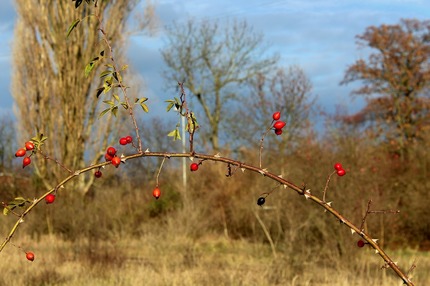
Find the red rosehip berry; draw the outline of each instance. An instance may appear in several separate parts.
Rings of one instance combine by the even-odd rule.
[[[282,129],[275,129],[275,131],[274,131],[277,136],[278,134],[278,136],[282,134],[283,133]]]
[[[25,143],[25,149],[28,151],[32,151],[34,148],[34,143],[30,141],[29,141]]]
[[[102,172],[99,170],[97,170],[94,174],[95,177],[98,178],[102,177]]]
[[[127,143],[128,143],[126,138],[124,136],[122,139],[121,137],[119,141],[120,145],[127,145]]]
[[[106,153],[105,156],[105,160],[107,161],[111,161],[113,158],[114,157]]]
[[[128,135],[130,136],[126,136],[126,138],[125,136],[127,143],[132,143],[133,139],[132,136]]]
[[[347,172],[343,169],[340,169],[336,171],[337,175],[340,176],[344,176],[346,173]]]
[[[265,201],[265,198],[263,197],[259,197],[257,201],[257,205],[261,206],[264,205]]]
[[[343,169],[342,165],[339,163],[335,163],[334,165],[334,169],[337,170]]]
[[[113,157],[116,153],[116,149],[113,147],[109,147],[108,149],[107,147],[107,151],[106,153],[111,156]]]
[[[24,148],[20,148],[20,150],[19,148],[15,154],[16,157],[22,157],[26,155],[26,151],[28,151]]]
[[[160,189],[157,187],[153,190],[153,193],[152,193],[155,198],[158,199],[160,197],[161,193]]]
[[[30,261],[34,261],[35,257],[34,253],[32,252],[26,252],[26,259]]]
[[[53,194],[48,194],[45,198],[45,200],[46,204],[50,204],[54,202],[55,200],[55,195]]]
[[[275,129],[282,129],[286,124],[285,122],[281,121],[276,121],[273,126]]]
[[[273,113],[272,117],[275,121],[280,119],[280,112],[278,111],[274,113]]]
[[[30,157],[25,157],[23,160],[23,168],[24,168],[30,164],[31,162],[31,161]]]
[[[121,159],[119,157],[115,156],[116,157],[113,157],[111,161],[112,162],[112,166],[113,164],[117,169],[119,165],[120,165],[121,161]]]
[[[361,248],[365,246],[363,245],[367,244],[362,240],[358,240],[357,242],[357,246]]]
[[[190,166],[190,170],[193,171],[197,171],[199,167],[200,166],[196,163],[192,163]]]

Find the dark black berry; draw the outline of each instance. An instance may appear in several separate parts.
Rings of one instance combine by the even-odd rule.
[[[263,197],[259,197],[257,201],[257,205],[262,206],[265,202],[265,198]]]

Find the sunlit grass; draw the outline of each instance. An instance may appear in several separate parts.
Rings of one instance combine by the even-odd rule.
[[[323,263],[318,262],[318,253],[315,253],[315,261],[303,261],[298,257],[281,253],[274,259],[269,245],[241,240],[228,239],[222,236],[210,235],[194,240],[181,235],[177,236],[170,231],[162,232],[157,228],[157,232],[144,235],[139,239],[120,238],[116,240],[98,241],[79,240],[72,243],[53,236],[45,236],[35,241],[27,237],[19,237],[19,245],[31,245],[31,250],[35,252],[36,258],[34,262],[26,261],[23,251],[15,247],[9,247],[1,254],[0,265],[1,276],[0,285],[388,285],[402,285],[401,281],[389,270],[381,269],[382,261],[368,249],[361,249],[354,257],[343,257],[341,261],[332,261],[326,258]],[[393,254],[401,265],[410,265],[415,261],[417,265],[413,275],[416,285],[429,285],[430,258],[428,254],[412,250],[393,251]]]

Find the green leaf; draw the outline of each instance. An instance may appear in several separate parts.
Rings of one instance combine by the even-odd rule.
[[[169,112],[174,105],[175,104],[173,100],[169,101],[171,100],[165,102],[169,102],[168,107],[167,105],[166,111]]]
[[[109,85],[110,87],[112,85],[113,81],[113,77],[109,76],[111,77],[107,77],[105,80],[105,84]]]
[[[101,87],[97,89],[96,94],[97,99],[103,91],[104,91],[105,87]]]
[[[105,94],[109,92],[111,89],[112,87],[113,86],[105,82],[104,87],[104,91],[103,91]]]
[[[196,118],[194,113],[192,112],[191,112],[189,117],[188,118],[188,123],[186,129],[190,133],[195,131],[199,126]]]
[[[83,0],[76,0],[75,5],[75,9],[79,7],[81,5],[82,1]]]
[[[112,71],[108,70],[103,71],[100,75],[100,78],[102,78],[112,73]]]
[[[113,94],[114,99],[118,102],[120,101],[120,99],[118,95],[117,94]]]
[[[110,108],[108,108],[104,110],[99,114],[99,118],[106,114],[107,113],[112,109]]]
[[[173,137],[174,142],[175,140],[179,140],[181,139],[180,134],[178,129],[176,128],[177,129],[170,131],[172,132],[169,132],[167,136],[172,137]]]
[[[9,206],[5,206],[3,210],[3,215],[8,215],[10,211],[11,210],[7,207]]]
[[[149,110],[146,104],[142,103],[140,105],[142,108],[144,112],[148,113],[149,111]]]
[[[121,104],[126,111],[129,107],[127,104],[128,103],[122,102],[121,103]]]
[[[117,116],[118,108],[118,106],[113,106],[115,107],[111,108],[111,111],[115,117]]]
[[[88,77],[88,76],[93,69],[95,65],[95,64],[92,60],[90,63],[86,65],[85,70],[85,76]]]
[[[123,71],[127,69],[128,69],[128,65],[124,65],[121,67],[121,71],[122,69]]]
[[[116,81],[117,80],[119,83],[118,76],[117,72],[113,72],[113,74],[112,74]]]
[[[14,202],[17,206],[22,207],[24,206],[27,200],[22,197],[17,197],[19,198],[15,198]]]
[[[80,22],[81,21],[80,19],[76,19],[69,27],[67,32],[67,36],[65,37],[69,37],[69,36],[71,33],[77,26]]]
[[[113,107],[115,105],[114,101],[110,100],[104,100],[103,102]]]

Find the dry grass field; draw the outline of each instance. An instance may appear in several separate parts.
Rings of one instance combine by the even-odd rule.
[[[37,254],[34,262],[25,261],[23,251],[14,247],[8,247],[0,257],[0,285],[150,285],[305,285],[378,285],[382,286],[402,285],[401,281],[389,270],[381,269],[382,261],[369,249],[356,249],[352,256],[342,258],[342,260],[325,258],[322,263],[316,252],[314,260],[303,260],[299,255],[278,253],[275,259],[268,243],[252,243],[245,240],[231,239],[217,235],[208,235],[195,240],[182,235],[181,231],[175,232],[176,225],[166,225],[138,238],[119,237],[95,242],[82,239],[72,242],[63,240],[56,236],[42,236],[37,239],[28,237],[19,237],[16,243],[23,245],[31,245],[31,250]],[[391,252],[402,265],[411,265],[415,260],[417,267],[414,271],[415,285],[430,285],[430,257],[428,253],[409,250]]]

